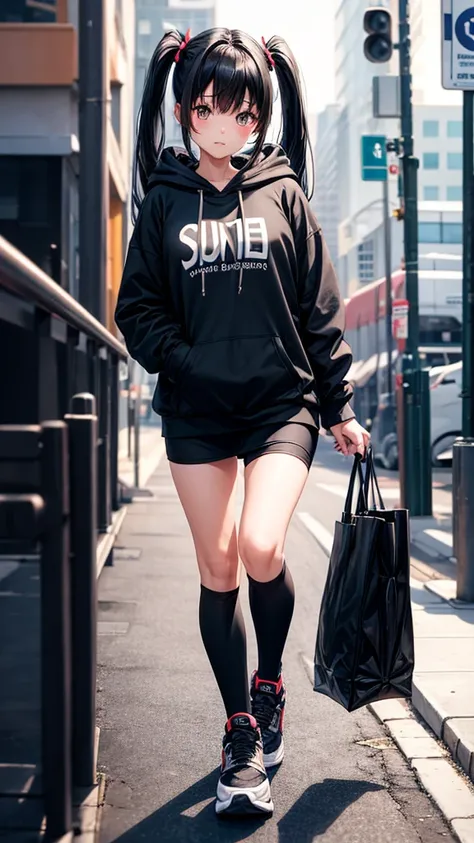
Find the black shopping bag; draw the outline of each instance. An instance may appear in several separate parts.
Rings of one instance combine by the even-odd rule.
[[[355,458],[342,520],[336,523],[334,540],[320,612],[314,662],[314,690],[328,696],[350,711],[376,701],[392,698],[407,698],[411,696],[414,664],[414,646],[409,581],[410,567],[408,510],[385,510],[376,476],[372,452],[369,448],[364,470],[360,457]],[[352,503],[357,479],[360,489],[354,514]]]

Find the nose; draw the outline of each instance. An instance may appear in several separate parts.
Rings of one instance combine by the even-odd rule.
[[[221,134],[225,134],[225,127],[223,126],[221,126]]]

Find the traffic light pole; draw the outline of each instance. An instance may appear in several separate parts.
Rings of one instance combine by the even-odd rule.
[[[430,427],[430,407],[428,373],[420,369],[419,347],[418,262],[418,212],[417,179],[418,160],[414,156],[412,105],[412,82],[410,62],[410,29],[408,0],[399,0],[399,49],[400,67],[402,158],[404,197],[404,231],[406,278],[406,297],[409,303],[408,336],[402,360],[402,377],[398,380],[397,411],[399,430],[399,447],[401,507],[408,508],[413,516],[430,516],[432,512],[432,481]]]
[[[385,296],[385,310],[386,318],[385,322],[386,332],[387,368],[387,380],[386,384],[387,402],[392,408],[393,396],[393,378],[392,355],[393,340],[392,337],[392,296],[391,263],[391,223],[389,201],[389,181],[388,177],[383,183],[384,228],[385,260],[386,291]]]

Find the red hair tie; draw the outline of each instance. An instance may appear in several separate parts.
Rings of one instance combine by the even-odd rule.
[[[266,44],[265,38],[262,35],[262,42],[265,54],[270,65],[270,71],[274,69],[275,67],[275,62],[271,54],[271,53]]]
[[[175,57],[174,61],[178,64],[180,56],[182,50],[184,50],[188,43],[191,37],[191,31],[192,30],[188,29],[185,35],[183,40],[180,45]]]

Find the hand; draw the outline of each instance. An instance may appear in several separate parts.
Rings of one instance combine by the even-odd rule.
[[[370,433],[366,430],[354,418],[330,428],[335,438],[335,448],[340,454],[353,456],[358,452],[364,459],[367,447],[370,441]]]

